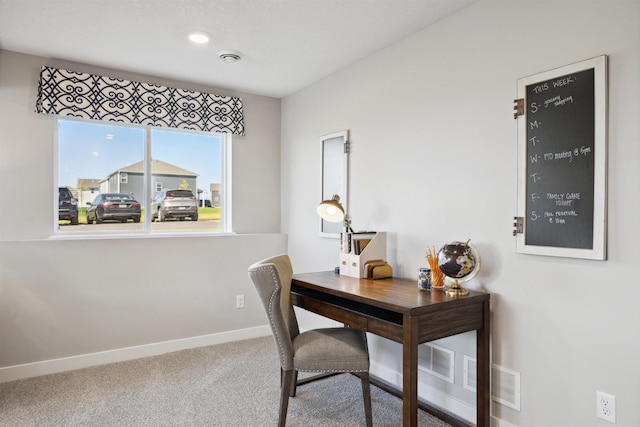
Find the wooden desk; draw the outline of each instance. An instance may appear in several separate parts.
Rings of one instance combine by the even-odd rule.
[[[402,388],[403,410],[403,426],[417,426],[418,394],[418,344],[473,330],[477,330],[477,426],[490,426],[490,347],[489,294],[471,291],[467,297],[447,297],[442,290],[423,291],[418,289],[416,281],[397,278],[377,280],[359,279],[327,272],[294,275],[292,283],[292,301],[294,305],[359,329],[393,340],[403,345],[403,384]]]

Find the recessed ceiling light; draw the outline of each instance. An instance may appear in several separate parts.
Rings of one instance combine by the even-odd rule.
[[[240,52],[235,51],[231,50],[222,50],[218,52],[219,58],[223,61],[227,63],[235,63],[241,60],[241,56]]]
[[[210,39],[209,35],[203,32],[191,32],[188,37],[190,41],[191,41],[197,44],[204,44],[208,43]]]

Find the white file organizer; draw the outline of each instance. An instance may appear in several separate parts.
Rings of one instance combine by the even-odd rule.
[[[343,235],[342,244],[342,249],[340,255],[340,275],[344,275],[359,278],[366,278],[366,273],[363,268],[368,261],[380,259],[386,260],[387,252],[386,232],[373,232],[371,233],[349,233],[351,237],[345,240]],[[360,238],[372,239],[358,255],[355,251],[356,245],[356,241]]]

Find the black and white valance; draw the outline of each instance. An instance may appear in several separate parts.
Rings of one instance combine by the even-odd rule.
[[[216,95],[173,88],[59,69],[51,67],[43,67],[40,76],[36,112],[44,114],[54,114],[105,121],[131,123],[154,126],[244,135],[244,124],[242,102],[241,98]]]

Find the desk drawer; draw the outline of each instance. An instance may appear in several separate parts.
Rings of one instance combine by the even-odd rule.
[[[458,309],[449,309],[436,312],[420,317],[419,322],[419,342],[424,342],[442,338],[473,330],[479,329],[483,327],[483,303],[477,303],[479,304],[469,305],[462,311]]]
[[[367,331],[377,335],[391,340],[402,344],[403,333],[402,335],[402,325],[380,319],[372,318],[368,322],[368,327]]]

